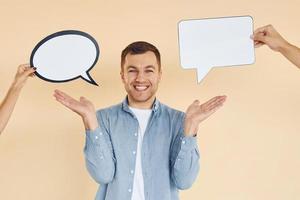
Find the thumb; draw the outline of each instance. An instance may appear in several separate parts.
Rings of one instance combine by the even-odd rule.
[[[192,104],[194,104],[198,105],[200,102],[197,98],[196,100],[194,100]]]
[[[82,96],[80,98],[80,102],[86,101],[86,98]]]
[[[30,68],[24,72],[24,74],[26,77],[30,75],[36,71],[36,68],[34,67],[32,67]]]
[[[80,98],[80,102],[84,103],[89,102],[88,99],[84,98],[86,97],[81,96]]]
[[[265,37],[264,33],[258,33],[254,35],[253,34],[253,39],[254,41],[258,41],[261,42],[266,43],[266,35]]]

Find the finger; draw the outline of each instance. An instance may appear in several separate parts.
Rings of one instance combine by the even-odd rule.
[[[265,45],[265,43],[259,42],[258,42],[253,46],[256,48],[260,47],[264,45]]]
[[[57,100],[63,104],[69,106],[70,104],[70,100],[66,98],[58,93],[54,93],[53,95],[56,99]]]
[[[20,64],[19,67],[24,67],[22,68],[26,67],[30,67],[30,64],[26,63],[27,64]]]
[[[213,108],[209,111],[209,115],[211,115],[221,108],[223,105],[224,104],[219,104],[219,105]]]
[[[212,99],[205,103],[205,106],[209,107],[210,106],[220,101],[222,101],[227,98],[226,97],[225,95],[221,96],[217,96],[213,98]]]
[[[53,95],[56,99],[59,102],[63,105],[67,107],[69,109],[77,113],[77,114],[81,114],[80,113],[78,109],[79,102],[76,100],[72,98],[65,98],[59,94],[58,93],[54,93],[54,95]]]
[[[87,99],[85,97],[81,96],[80,99],[80,101],[85,101]]]
[[[58,95],[56,97],[54,94],[54,96],[58,102],[59,102],[65,106],[69,108],[70,104],[67,100],[66,102],[65,99]]]
[[[30,67],[30,64],[28,63],[24,63],[19,65],[20,66],[26,66]]]
[[[218,107],[222,105],[223,105],[224,102],[220,102],[216,103],[206,108],[207,109],[206,112],[211,112],[211,110],[213,110]]]
[[[72,97],[61,91],[56,89],[54,92],[60,96],[66,99],[68,98],[69,99],[74,99]]]
[[[258,28],[254,31],[254,35],[258,33],[262,33],[266,32],[268,28],[270,25],[268,25]]]
[[[28,67],[30,67],[30,65],[26,63],[27,64],[20,64],[18,67],[18,72],[22,72]]]
[[[219,105],[210,110],[207,111],[203,113],[204,112],[200,113],[199,112],[199,116],[204,114],[205,116],[204,120],[205,119],[207,118],[214,113],[221,107],[222,107],[223,104],[219,104]]]
[[[63,99],[65,98],[57,93],[54,93],[53,96],[56,98]]]
[[[211,105],[213,105],[217,102],[220,97],[221,99],[221,96],[218,96],[214,97],[205,103],[200,105],[198,110],[197,111],[198,114],[204,113],[208,113],[210,110]]]
[[[64,103],[64,105],[66,105],[71,109],[73,110],[75,108],[73,107],[79,104],[79,102],[78,101],[65,93],[61,91],[56,89],[54,92],[55,96],[59,97],[59,99],[61,99]]]
[[[64,100],[64,98],[55,93],[55,94],[52,95],[54,96],[56,100],[60,102]]]
[[[193,110],[198,108],[196,107],[198,107],[200,102],[198,101],[200,100],[195,100],[192,102],[193,103],[189,105],[188,110]]]
[[[221,99],[219,100],[207,107],[207,111],[210,112],[211,110],[215,110],[214,109],[219,107],[223,105],[226,100],[226,97],[225,99]]]
[[[217,100],[217,99],[221,97],[222,96],[216,96],[212,98],[200,106],[206,106]]]
[[[25,66],[20,65],[17,70],[17,73],[20,74],[25,71]]]
[[[259,34],[255,34],[253,38],[255,42],[256,41],[266,43],[266,38],[265,34],[261,33],[257,33]]]
[[[31,75],[32,74],[36,71],[36,69],[34,66],[33,68],[29,67],[29,68],[25,70],[24,75],[27,76]]]
[[[212,104],[209,105],[207,109],[209,110],[209,111],[214,109],[215,108],[220,106],[223,105],[226,100],[226,98],[222,98],[224,99],[220,99]]]
[[[223,96],[219,98],[215,101],[206,106],[206,112],[208,112],[216,107],[217,107],[222,104],[226,101],[226,96]]]
[[[53,95],[56,97],[58,97],[62,99],[65,99],[65,96],[60,92],[62,91],[56,90],[55,90]]]
[[[37,74],[33,73],[28,76],[32,77],[36,77],[36,75]]]
[[[200,101],[197,99],[195,100],[194,100],[192,104],[195,105],[199,105]]]
[[[89,103],[89,100],[86,98],[82,96],[80,98],[80,102],[85,103]]]
[[[262,43],[260,42],[262,41],[255,40],[254,39],[254,44]]]

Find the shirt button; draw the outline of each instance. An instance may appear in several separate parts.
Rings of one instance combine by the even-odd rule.
[[[134,136],[137,136],[139,134],[135,133]]]
[[[98,136],[95,136],[95,139],[98,139]]]
[[[100,135],[103,135],[102,131],[101,133],[100,131]]]
[[[185,141],[182,141],[182,144],[185,144]]]
[[[132,170],[129,172],[132,174],[135,172]]]
[[[136,153],[136,151],[131,152],[135,155]]]
[[[130,189],[128,189],[128,192],[131,193],[133,191]]]

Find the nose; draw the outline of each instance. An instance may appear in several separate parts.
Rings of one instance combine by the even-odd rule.
[[[137,74],[136,81],[139,82],[143,82],[145,79],[144,73],[142,72],[138,72]]]

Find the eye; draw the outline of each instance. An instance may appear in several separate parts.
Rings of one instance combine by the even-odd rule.
[[[127,71],[130,73],[134,73],[138,71],[137,70],[131,69]]]
[[[153,73],[155,71],[151,70],[146,70],[146,73]]]

